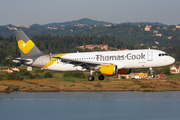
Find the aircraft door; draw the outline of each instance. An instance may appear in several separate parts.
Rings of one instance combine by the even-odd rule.
[[[147,54],[147,61],[152,61],[153,59],[153,51],[148,51]]]

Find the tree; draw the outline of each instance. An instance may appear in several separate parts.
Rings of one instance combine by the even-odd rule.
[[[167,75],[171,74],[170,73],[170,67],[168,66],[164,67],[163,68],[163,73]]]

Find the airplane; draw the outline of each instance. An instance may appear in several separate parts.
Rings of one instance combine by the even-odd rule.
[[[84,52],[71,53],[49,54],[45,54],[40,51],[36,46],[32,40],[21,30],[15,30],[15,34],[20,51],[21,57],[15,58],[14,57],[13,62],[18,63],[19,63],[33,67],[39,68],[47,70],[62,71],[87,71],[91,73],[88,77],[89,82],[94,80],[93,72],[101,73],[98,77],[99,80],[104,80],[104,75],[129,74],[130,74],[131,70],[131,69],[138,68],[149,68],[151,72],[151,77],[154,77],[154,73],[152,68],[165,66],[173,64],[175,61],[175,59],[164,52],[160,50],[152,49],[127,50],[116,51]]]

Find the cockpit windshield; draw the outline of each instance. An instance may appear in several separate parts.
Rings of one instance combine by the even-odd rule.
[[[160,53],[159,56],[168,56],[168,54],[166,53]]]

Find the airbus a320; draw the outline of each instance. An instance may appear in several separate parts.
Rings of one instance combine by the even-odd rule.
[[[150,68],[152,72],[152,68],[165,66],[173,64],[175,61],[175,59],[164,52],[160,50],[150,49],[128,50],[116,51],[112,51],[90,52],[83,52],[71,53],[49,54],[45,54],[40,51],[36,46],[32,40],[30,40],[28,36],[21,30],[15,30],[15,33],[19,49],[20,49],[21,57],[12,59],[14,63],[19,63],[30,66],[47,70],[62,71],[89,71],[91,75],[87,76],[89,81],[93,81],[94,79],[93,73],[96,72],[101,73],[98,77],[99,80],[104,80],[104,75],[126,74],[130,73],[131,69],[138,68]],[[151,77],[154,77],[153,73]]]

